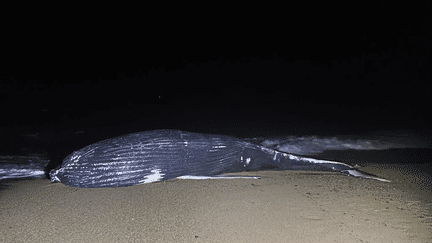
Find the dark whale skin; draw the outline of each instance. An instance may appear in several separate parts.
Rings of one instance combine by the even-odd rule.
[[[122,187],[167,180],[186,175],[193,176],[214,176],[230,172],[253,171],[268,169],[285,170],[309,170],[346,172],[356,170],[351,166],[338,162],[315,160],[273,150],[265,147],[250,143],[234,137],[220,135],[195,133],[176,130],[154,130],[125,135],[105,140],[92,144],[72,153],[65,158],[60,168],[50,171],[50,181],[59,182],[74,187],[92,188],[107,187]],[[354,176],[367,177],[358,174],[359,172]]]

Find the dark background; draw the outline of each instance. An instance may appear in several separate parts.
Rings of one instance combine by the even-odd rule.
[[[431,125],[429,96],[431,57],[431,7],[429,1],[363,1],[344,3],[337,1],[320,1],[278,5],[236,6],[213,3],[174,6],[170,3],[164,3],[160,6],[150,5],[79,5],[60,3],[7,3],[3,11],[7,19],[2,30],[0,51],[1,59],[1,132],[4,137],[2,147],[4,151],[19,151],[26,142],[35,148],[47,149],[52,158],[59,160],[66,154],[87,144],[124,133],[163,128],[234,135],[240,137],[287,135],[327,135],[360,133],[383,129],[427,129]]]

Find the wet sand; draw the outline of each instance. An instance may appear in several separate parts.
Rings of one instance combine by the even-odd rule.
[[[343,176],[337,173],[314,173],[298,171],[262,171],[250,173],[238,173],[244,175],[260,175],[262,179],[196,180],[176,180],[122,188],[83,189],[70,187],[44,179],[20,181],[9,184],[0,191],[1,210],[0,215],[0,242],[7,242],[381,242],[432,242],[432,197],[430,188],[421,187],[424,183],[407,178],[417,178],[404,171],[387,166],[362,168],[366,171],[393,180],[389,183]]]

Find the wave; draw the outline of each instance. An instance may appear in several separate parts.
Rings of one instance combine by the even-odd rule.
[[[10,155],[8,156],[0,156],[0,180],[5,179],[30,178],[40,178],[45,177],[45,173],[44,169],[48,164],[49,160],[45,160],[39,157],[35,156],[22,156],[20,155],[16,156]]]

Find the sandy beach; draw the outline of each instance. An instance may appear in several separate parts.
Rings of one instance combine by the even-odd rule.
[[[432,222],[431,214],[432,200],[430,189],[422,187],[422,183],[405,179],[406,173],[384,166],[379,168],[375,166],[363,170],[391,179],[391,183],[348,177],[335,173],[314,173],[298,171],[263,171],[239,174],[244,175],[262,176],[260,179],[200,180],[176,180],[122,188],[106,188],[90,189],[72,188],[59,183],[51,183],[48,179],[26,180],[9,184],[0,191],[1,208],[0,215],[1,229],[0,242],[431,242]]]

